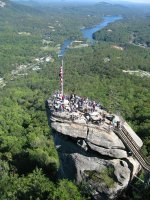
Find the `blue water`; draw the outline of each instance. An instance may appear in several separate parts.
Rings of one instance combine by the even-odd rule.
[[[62,46],[61,47],[60,51],[58,55],[59,56],[64,56],[64,54],[66,51],[68,47],[73,41],[74,40],[65,40]]]
[[[108,26],[108,24],[112,23],[118,20],[122,19],[122,17],[120,16],[106,16],[108,17],[103,17],[104,20],[100,23],[92,27],[80,29],[81,33],[82,31],[83,37],[83,38],[89,40],[87,41],[91,41],[92,44],[93,42],[93,34],[98,31],[102,29],[107,26]],[[61,49],[58,56],[64,56],[65,52],[66,52],[67,48],[73,41],[74,40],[65,40],[62,46],[61,45]]]
[[[118,20],[122,19],[122,17],[118,16],[110,16],[102,18],[104,19],[104,21],[92,27],[88,28],[81,29],[82,35],[83,33],[83,38],[88,39],[92,41],[93,39],[93,34],[98,31],[102,29],[107,26],[108,26],[108,24],[112,23]]]

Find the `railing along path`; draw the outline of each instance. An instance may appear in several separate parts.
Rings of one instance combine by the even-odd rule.
[[[136,142],[134,140],[128,132],[125,127],[126,126],[121,126],[120,129],[116,128],[115,127],[114,131],[121,139],[130,150],[133,154],[140,164],[146,171],[150,172],[150,165],[144,158],[144,157],[140,151],[140,149]]]

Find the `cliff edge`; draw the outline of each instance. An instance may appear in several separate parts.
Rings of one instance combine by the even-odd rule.
[[[137,160],[133,157],[131,152],[120,138],[116,134],[114,131],[114,126],[120,126],[120,122],[122,124],[136,143],[139,149],[140,149],[143,144],[141,140],[126,122],[115,115],[109,113],[98,104],[89,101],[77,97],[78,101],[74,99],[67,98],[67,101],[54,96],[47,101],[50,115],[49,116],[50,123],[53,130],[54,141],[58,152],[61,164],[59,175],[64,178],[68,178],[70,180],[74,180],[78,183],[82,183],[87,191],[89,193],[96,199],[113,199],[125,188],[126,188],[135,175],[140,171],[141,167]],[[79,101],[82,101],[80,105]]]

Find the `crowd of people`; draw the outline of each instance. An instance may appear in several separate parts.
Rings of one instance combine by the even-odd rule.
[[[51,102],[52,102],[51,109],[56,112],[68,112],[72,113],[73,112],[82,113],[88,123],[90,121],[94,123],[100,124],[105,121],[106,117],[109,121],[110,119],[111,124],[117,127],[121,126],[120,125],[120,120],[118,116],[111,116],[101,104],[100,102],[98,103],[85,97],[80,97],[75,94],[72,93],[71,95],[63,95],[59,92],[55,92],[52,97]]]
[[[93,112],[97,109],[96,108],[102,109],[102,107],[100,103],[96,103],[95,101],[90,100],[86,97],[80,97],[75,94],[71,94],[70,96],[64,95],[62,97],[61,93],[57,92],[53,94],[53,107],[56,112],[58,111],[61,112],[66,111],[71,112],[75,112],[79,110],[79,111],[88,112]]]

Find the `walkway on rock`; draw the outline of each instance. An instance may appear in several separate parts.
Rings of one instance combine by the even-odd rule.
[[[150,172],[150,164],[145,160],[143,155],[141,154],[140,149],[139,147],[130,135],[124,126],[121,126],[120,129],[116,128],[115,127],[114,131],[118,136],[130,150],[138,161],[143,168],[144,169],[149,172]]]
[[[75,109],[75,118],[71,116],[73,115],[72,109],[69,110],[71,111],[67,111],[67,114],[64,114],[65,106],[62,110],[60,109],[55,111],[55,106],[53,105],[57,103],[52,99],[48,99],[48,104],[49,108],[52,108],[50,120],[54,122],[64,122],[71,125],[72,124],[76,124],[79,126],[90,128],[101,129],[99,130],[105,129],[105,131],[109,131],[111,123],[107,122],[107,118],[110,114],[111,113],[106,113],[105,116],[104,121],[104,125],[102,122],[102,114],[101,112],[107,112],[99,107],[100,106],[97,107],[98,111],[97,110],[99,116],[101,120],[96,120],[96,123],[92,123],[95,122],[88,119],[87,119],[85,115],[85,110],[84,113],[80,112],[79,107]],[[132,132],[131,127],[130,128],[126,122],[122,119],[115,115],[111,115],[115,117],[114,119],[120,123],[116,124],[113,121],[113,127],[112,131],[117,134],[120,139],[124,142],[125,146],[127,146],[132,153],[140,164],[146,171],[150,172],[150,165],[146,160],[140,151],[142,144],[136,134]],[[96,104],[94,100],[93,102],[86,99],[83,102],[83,99],[79,97],[75,98],[73,102],[68,100],[68,104],[71,108],[71,106],[77,104],[76,100],[78,100],[78,104],[81,100],[82,102],[82,108],[87,107],[84,104],[89,106],[89,112],[93,109],[93,104],[94,106],[94,110],[95,112]],[[83,121],[79,117],[84,116],[84,120]],[[77,119],[79,118],[81,120],[77,121],[76,122],[76,117]],[[56,99],[57,101],[57,96],[53,99],[55,100]],[[91,102],[90,105],[89,104],[89,102]],[[62,103],[59,104],[62,105]]]

